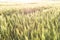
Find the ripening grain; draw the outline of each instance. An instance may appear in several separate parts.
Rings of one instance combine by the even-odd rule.
[[[33,10],[33,11],[31,11],[32,9],[27,12],[27,10],[24,11],[23,10],[21,11],[21,9],[16,10],[16,9],[10,9],[8,10],[6,9],[0,12],[0,40],[60,40],[60,8],[53,8],[52,6],[51,8],[44,8],[43,6],[42,8],[38,8],[42,10],[38,10],[38,9],[35,11]],[[26,13],[25,13],[26,12]],[[27,13],[27,14],[26,13]]]

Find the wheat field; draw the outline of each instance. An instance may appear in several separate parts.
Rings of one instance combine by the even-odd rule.
[[[34,9],[34,10],[29,12],[25,12],[25,11],[18,8],[19,9],[14,9],[12,8],[0,10],[0,40],[60,40],[60,8],[58,7],[40,7],[39,10],[37,9],[38,10]],[[32,9],[31,8],[31,10],[32,10]],[[35,12],[35,10],[36,10],[36,11]]]

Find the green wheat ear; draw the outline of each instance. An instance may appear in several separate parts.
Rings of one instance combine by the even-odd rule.
[[[21,13],[21,9],[16,10],[18,9],[4,9],[4,10],[0,12],[0,40],[60,40],[60,30],[59,32],[60,28],[60,8],[56,8],[52,7],[48,8],[50,7],[46,8],[43,7],[38,9],[41,9],[41,11],[37,11],[32,13],[24,14],[23,9]],[[20,11],[20,12],[19,13],[19,11]]]

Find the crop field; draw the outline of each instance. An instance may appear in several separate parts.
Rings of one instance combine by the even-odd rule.
[[[39,7],[39,8],[25,9],[19,9],[21,8],[13,9],[14,8],[4,9],[3,7],[3,10],[0,10],[0,40],[60,40],[60,8],[58,7]],[[0,7],[1,9],[1,5]]]

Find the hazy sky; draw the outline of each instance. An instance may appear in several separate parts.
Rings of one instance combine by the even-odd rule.
[[[30,2],[38,2],[42,0],[40,0],[36,1],[38,0],[0,0],[0,2],[21,2],[25,3]]]
[[[15,2],[26,3],[37,2],[49,1],[57,1],[55,0],[0,0],[0,2]],[[56,0],[58,1],[60,0]]]

